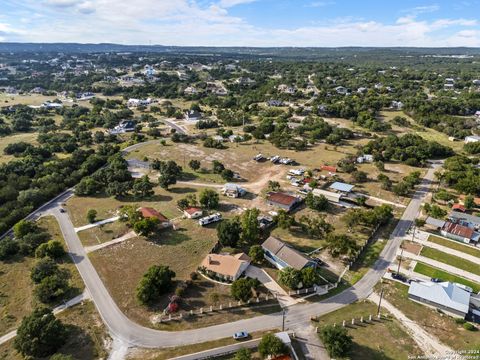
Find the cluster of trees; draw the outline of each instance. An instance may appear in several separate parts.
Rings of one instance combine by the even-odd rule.
[[[34,255],[37,249],[49,240],[50,236],[45,230],[41,228],[34,222],[27,220],[21,220],[13,227],[14,238],[6,237],[0,241],[0,260],[5,260],[10,259],[16,255],[19,254],[26,256],[30,256]]]
[[[168,266],[158,265],[152,265],[143,276],[137,288],[136,293],[137,300],[143,305],[150,305],[162,295],[169,291],[171,288],[173,283],[172,279],[176,276],[175,272],[171,270]]]
[[[38,260],[32,269],[30,275],[31,279],[35,285],[34,293],[38,300],[43,303],[50,304],[64,298],[70,292],[71,288],[69,284],[70,273],[67,269],[61,268],[59,266],[54,260],[49,257],[45,257]]]
[[[240,301],[246,302],[254,296],[255,290],[259,287],[261,283],[258,279],[251,278],[245,277],[247,278],[241,278],[236,280],[231,284],[230,291],[233,298]]]
[[[470,158],[465,156],[458,155],[447,159],[444,163],[444,167],[445,171],[443,173],[439,172],[436,173],[437,178],[442,182],[446,183],[449,187],[453,187],[454,189],[463,194],[468,194],[476,196],[480,196],[480,170],[475,165],[477,164],[478,160],[474,158]]]
[[[158,182],[161,187],[168,190],[169,186],[176,184],[177,180],[182,174],[182,167],[176,164],[176,162],[172,160],[164,161],[156,159],[152,163],[152,169],[159,171],[160,175],[158,179]]]
[[[421,175],[419,171],[415,171],[410,173],[410,174],[406,176],[399,182],[392,187],[392,190],[396,195],[401,196],[407,196],[410,192],[410,191],[414,189],[415,185],[418,185],[421,181],[420,175]]]
[[[261,233],[257,218],[260,213],[258,209],[252,208],[243,212],[241,216],[234,217],[233,219],[224,219],[217,227],[217,234],[219,242],[222,246],[237,247],[241,242],[248,245],[255,244],[260,239]]]
[[[320,284],[322,280],[320,275],[314,267],[306,267],[301,270],[297,270],[291,267],[287,267],[282,270],[279,274],[279,279],[280,283],[287,287],[291,289],[299,289],[304,287],[307,288]]]
[[[440,144],[434,141],[427,141],[418,135],[409,133],[402,136],[396,136],[392,135],[372,140],[362,148],[366,154],[373,154],[375,160],[387,162],[390,161],[399,161],[412,166],[423,166],[428,159],[435,159],[448,157],[454,155],[453,149]]]
[[[352,349],[353,343],[353,337],[348,334],[348,330],[346,328],[338,326],[326,326],[321,329],[320,337],[327,351],[332,358],[342,358],[348,356]]]
[[[342,220],[346,223],[349,228],[354,228],[355,226],[362,225],[369,227],[373,229],[377,226],[387,224],[393,217],[393,208],[389,205],[384,204],[371,209],[351,209],[343,216]]]
[[[160,223],[159,219],[155,217],[144,217],[141,212],[137,210],[136,206],[132,205],[125,205],[120,210],[120,221],[124,221],[130,227],[139,235],[147,237],[153,234],[157,230]]]

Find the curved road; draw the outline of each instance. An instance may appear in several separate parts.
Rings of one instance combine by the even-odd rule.
[[[282,319],[281,313],[267,315],[199,329],[173,332],[155,330],[138,325],[126,317],[118,307],[112,298],[89,259],[75,231],[72,223],[67,213],[60,213],[60,206],[73,193],[67,192],[43,208],[41,211],[53,214],[57,219],[69,249],[70,253],[103,320],[113,335],[131,346],[147,347],[148,348],[178,346],[208,341],[225,337],[239,330],[246,330],[250,332],[281,327]],[[430,168],[392,234],[390,239],[374,265],[361,280],[352,287],[330,298],[320,302],[311,304],[298,304],[288,309],[286,315],[286,327],[292,329],[309,322],[311,317],[324,314],[338,309],[359,299],[364,299],[371,293],[374,286],[381,278],[389,265],[394,258],[402,238],[418,214],[421,203],[425,196],[433,179],[434,169]]]

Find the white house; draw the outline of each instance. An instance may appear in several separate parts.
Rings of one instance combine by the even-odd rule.
[[[203,214],[203,210],[201,208],[193,207],[188,207],[190,208],[186,208],[183,212],[185,216],[186,217],[192,219],[200,218]]]

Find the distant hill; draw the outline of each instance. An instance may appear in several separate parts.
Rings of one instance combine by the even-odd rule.
[[[471,55],[476,56],[480,55],[480,48],[468,48],[464,47],[446,48],[426,48],[404,47],[343,47],[336,48],[308,47],[270,47],[266,48],[250,47],[188,47],[153,45],[126,45],[106,43],[94,44],[66,43],[11,43],[5,42],[0,44],[0,53],[12,52],[15,53],[38,53],[42,52],[47,53],[106,53],[104,52],[157,53],[211,55],[219,54],[244,55],[267,57],[281,57],[285,58],[294,57],[301,57],[306,58],[350,56],[357,54],[366,55],[383,54],[404,56],[413,55],[438,55],[442,56],[457,55]]]

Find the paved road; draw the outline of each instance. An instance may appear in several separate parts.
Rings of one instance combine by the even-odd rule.
[[[53,214],[58,220],[72,257],[91,295],[102,318],[112,334],[131,346],[135,346],[151,348],[160,347],[178,346],[214,340],[228,336],[239,330],[246,330],[251,332],[281,327],[282,321],[282,315],[278,313],[212,326],[207,328],[174,332],[161,331],[143,327],[128,319],[121,311],[111,297],[88,257],[67,214],[59,211],[60,204],[66,200],[67,194],[48,205],[47,211]],[[430,169],[393,232],[391,239],[385,247],[377,261],[364,277],[352,287],[339,294],[323,301],[312,304],[298,304],[288,309],[286,313],[286,327],[292,329],[304,327],[310,320],[312,316],[325,314],[338,309],[355,301],[369,296],[374,286],[380,279],[395,256],[402,238],[417,215],[423,198],[427,192],[430,182],[433,178],[434,169]]]
[[[187,134],[187,133],[184,128],[183,128],[178,125],[173,121],[172,120],[162,119],[163,122],[172,128],[174,128],[175,129],[177,133],[183,134]]]

